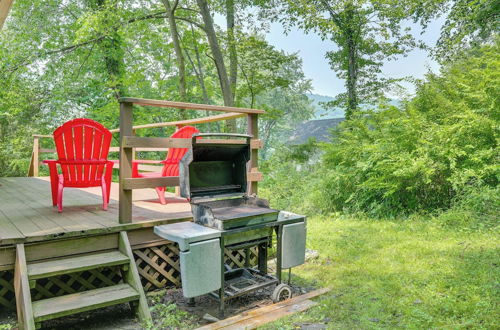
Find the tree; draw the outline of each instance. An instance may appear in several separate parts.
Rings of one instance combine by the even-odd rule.
[[[350,119],[360,109],[361,105],[372,102],[379,98],[384,96],[384,92],[397,80],[381,77],[381,68],[383,61],[393,59],[400,55],[404,55],[418,44],[407,29],[402,27],[402,22],[414,14],[414,10],[406,2],[379,0],[315,0],[307,1],[284,0],[277,2],[287,15],[273,14],[275,19],[279,19],[287,29],[294,25],[308,32],[317,32],[322,39],[332,41],[339,49],[327,52],[326,57],[339,78],[345,79],[346,92],[338,95],[335,101],[328,105],[333,106],[341,106],[345,108],[346,118]]]
[[[173,43],[176,56],[178,73],[179,83],[179,97],[181,101],[187,101],[186,82],[186,75],[185,60],[183,52],[181,47],[175,14],[179,1],[177,0],[174,1],[173,6],[170,2],[170,0],[162,0],[166,10],[166,14],[168,19],[170,34]]]
[[[211,13],[206,0],[197,0],[198,7],[204,23],[204,27],[211,50],[214,62],[216,66],[219,78],[223,98],[225,106],[233,106],[234,102],[233,95],[231,91],[231,86],[220,44],[216,33]]]
[[[492,43],[500,30],[500,2],[495,0],[429,0],[419,3],[417,8],[418,12],[417,18],[425,25],[432,19],[446,14],[446,20],[441,29],[441,35],[433,51],[435,59],[442,63],[452,60],[455,57],[461,55],[463,50],[473,48],[486,43]]]

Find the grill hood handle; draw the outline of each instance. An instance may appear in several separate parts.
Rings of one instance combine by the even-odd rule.
[[[222,137],[235,138],[233,137],[240,138],[244,138],[248,140],[247,142],[249,143],[249,139],[253,138],[253,135],[244,134],[228,133],[194,133],[192,137],[192,143],[195,144],[198,137]]]

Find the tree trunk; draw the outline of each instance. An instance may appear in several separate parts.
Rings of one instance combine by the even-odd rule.
[[[104,57],[105,66],[109,77],[110,87],[113,91],[114,96],[118,99],[125,94],[124,87],[122,83],[124,74],[124,52],[122,39],[116,31],[113,31],[110,36],[107,37],[102,40],[99,45],[104,52],[103,59]],[[97,3],[98,10],[101,10],[105,4],[106,0],[97,0],[96,5]]]
[[[175,19],[175,11],[177,4],[177,0],[173,6],[171,5],[170,0],[162,0],[163,3],[166,10],[170,31],[174,47],[178,71],[179,87],[179,95],[180,101],[184,102],[187,101],[186,82],[186,77],[185,60],[183,52],[180,43],[176,20]],[[186,111],[181,111],[180,114],[182,119],[186,119]]]
[[[234,32],[235,18],[235,11],[234,0],[226,0],[226,13],[227,35],[229,54],[229,77],[230,87],[234,104],[235,97],[236,93],[237,75],[238,61],[235,40]],[[228,131],[232,132],[236,132],[236,119],[231,119],[226,122]]]
[[[235,11],[234,0],[226,0],[226,12],[227,34],[229,54],[229,62],[230,72],[229,77],[233,100],[235,99],[237,79],[237,73],[238,61],[237,54],[235,37],[234,33],[235,19]]]
[[[197,43],[193,27],[191,24],[191,31],[193,38],[194,43],[193,44],[195,54],[196,58],[196,63],[192,60],[189,54],[189,52],[186,52],[187,57],[189,60],[192,66],[200,85],[202,92],[203,102],[206,104],[210,104],[210,101],[204,80],[205,79],[199,51],[199,49]]]
[[[228,76],[222,53],[215,31],[211,14],[210,13],[207,2],[206,0],[197,0],[197,3],[204,21],[205,30],[210,47],[217,70],[222,93],[225,106],[233,106],[234,104],[233,98],[230,86],[230,82]]]
[[[347,43],[348,61],[347,79],[346,83],[347,91],[347,108],[345,114],[347,120],[351,119],[353,115],[358,109],[359,103],[357,91],[357,76],[358,72],[357,57],[357,53],[355,37],[355,33],[352,27],[349,26],[345,31]],[[346,9],[347,24],[349,25],[352,17],[354,16],[354,9],[349,6]]]

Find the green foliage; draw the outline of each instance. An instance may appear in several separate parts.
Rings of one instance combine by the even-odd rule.
[[[197,323],[195,317],[191,314],[177,307],[176,303],[162,303],[156,299],[156,301],[152,301],[153,305],[150,309],[154,321],[145,325],[145,329],[193,329],[197,327]]]
[[[418,14],[415,16],[415,20],[420,20],[425,26],[431,19],[440,18],[446,15],[446,19],[441,29],[441,34],[433,53],[435,59],[440,62],[446,62],[454,59],[460,56],[464,49],[471,49],[491,42],[497,37],[500,30],[500,2],[493,0],[426,0],[415,2],[411,6],[415,6]]]
[[[301,212],[310,211],[311,205],[311,201],[309,198],[311,192],[310,188],[315,181],[318,181],[318,172],[313,160],[318,159],[317,153],[318,147],[313,139],[306,144],[297,146],[289,146],[283,145],[279,146],[269,159],[264,162],[261,167],[265,179],[259,187],[259,195],[269,200],[273,208]]]
[[[500,202],[500,188],[497,186],[496,188],[484,187],[478,188],[474,188],[467,190],[460,195],[456,197],[452,207],[448,210],[437,215],[435,219],[446,227],[461,230],[488,230],[499,226]]]
[[[452,207],[468,209],[460,201],[472,191],[485,198],[490,195],[487,189],[496,189],[500,176],[498,143],[500,138],[499,114],[500,106],[499,43],[465,54],[461,60],[444,67],[440,75],[429,74],[426,81],[419,85],[416,96],[401,109],[388,105],[381,105],[377,111],[367,112],[364,116],[342,123],[332,143],[324,144],[322,162],[312,165],[304,161],[300,162],[300,169],[286,158],[284,162],[274,161],[274,169],[266,185],[284,193],[270,193],[271,200],[275,199],[280,208],[288,200],[295,202],[301,201],[301,207],[312,212],[361,212],[378,217],[395,216],[434,212]],[[293,186],[304,187],[308,192],[293,193]],[[485,215],[484,222],[492,223],[495,215]],[[472,213],[473,219],[482,219],[481,215]],[[477,197],[478,210],[481,203],[486,202]],[[475,203],[470,199],[469,211]],[[286,183],[287,179],[294,183]]]

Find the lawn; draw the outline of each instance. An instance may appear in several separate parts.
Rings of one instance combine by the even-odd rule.
[[[306,312],[300,313],[267,326],[267,328],[292,328],[310,323],[324,323],[329,328],[356,329],[361,328],[411,328],[415,329],[440,328],[448,329],[467,328],[499,329],[500,299],[500,242],[498,229],[481,232],[444,228],[434,222],[421,220],[391,221],[357,220],[314,217],[308,221],[308,247],[319,252],[319,259],[295,269],[293,281],[331,287],[332,291],[318,300],[320,305]]]

